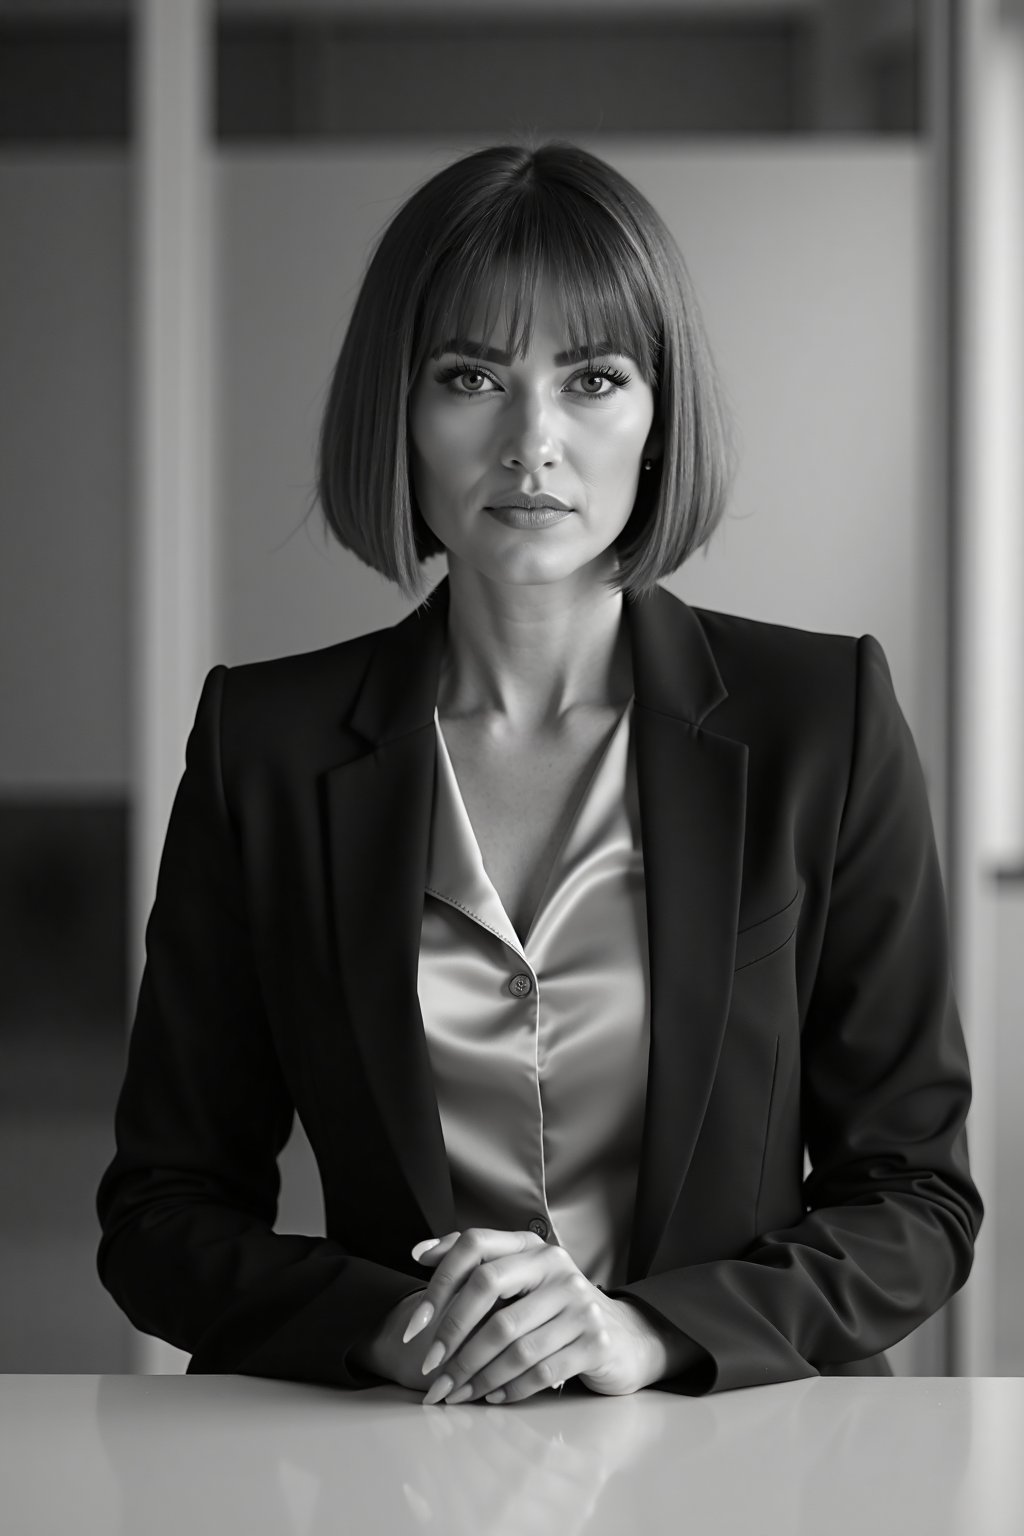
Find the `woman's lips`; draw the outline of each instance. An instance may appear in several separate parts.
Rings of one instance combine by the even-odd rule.
[[[533,529],[544,528],[564,520],[570,515],[570,511],[551,507],[545,507],[534,509],[494,506],[485,509],[498,520],[507,526],[525,529]]]

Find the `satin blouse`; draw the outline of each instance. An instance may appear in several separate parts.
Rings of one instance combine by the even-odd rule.
[[[631,698],[612,731],[555,858],[525,943],[521,943],[486,871],[435,709],[436,765],[427,876],[418,970],[418,993],[451,1178],[458,1230],[479,1226],[532,1231],[565,1247],[591,1283],[607,1287],[624,1284],[641,1148],[649,1052],[649,972],[645,893]]]

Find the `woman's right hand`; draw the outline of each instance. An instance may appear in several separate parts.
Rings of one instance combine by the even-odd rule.
[[[386,1380],[424,1394],[442,1370],[443,1364],[424,1376],[421,1368],[430,1341],[420,1333],[406,1344],[402,1340],[410,1318],[419,1305],[425,1292],[425,1287],[401,1299],[386,1315],[377,1328],[360,1340],[349,1353],[352,1361]]]

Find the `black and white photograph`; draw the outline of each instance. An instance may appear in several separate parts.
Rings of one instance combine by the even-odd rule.
[[[529,1536],[1020,1536],[1024,1523],[1024,461],[1024,3],[995,0],[0,0],[0,1526],[20,1536],[364,1533]]]

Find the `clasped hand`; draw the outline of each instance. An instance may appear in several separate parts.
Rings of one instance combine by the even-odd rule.
[[[658,1374],[651,1369],[657,1342],[653,1326],[640,1308],[606,1296],[583,1275],[565,1248],[546,1243],[533,1232],[472,1228],[414,1248],[412,1255],[435,1272],[407,1322],[403,1344],[420,1335],[428,1346],[423,1357],[422,1376],[446,1365],[427,1391],[423,1402],[517,1401],[575,1376],[600,1395],[625,1395],[640,1389]]]

